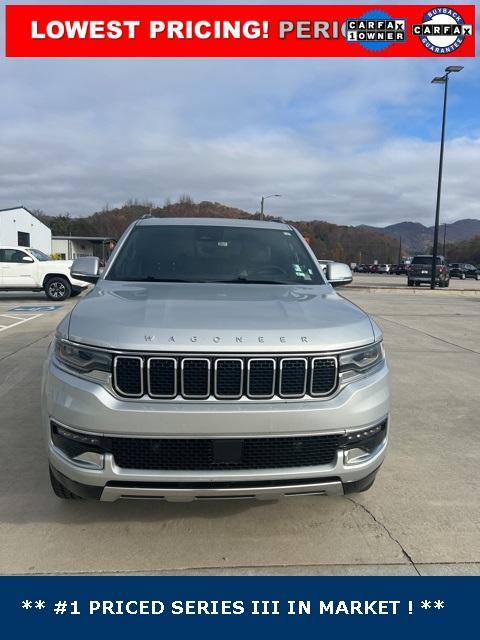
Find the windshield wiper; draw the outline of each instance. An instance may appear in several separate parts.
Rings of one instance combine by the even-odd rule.
[[[151,276],[144,278],[122,278],[123,281],[136,282],[155,282],[176,283],[189,283],[202,282],[200,281],[190,280],[175,278],[158,278]]]

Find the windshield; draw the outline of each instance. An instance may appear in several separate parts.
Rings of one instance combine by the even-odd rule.
[[[216,282],[288,284],[325,284],[318,269],[301,241],[293,230],[239,227],[229,226],[167,225],[149,226],[135,227],[123,245],[107,276],[109,280],[125,281]]]
[[[432,264],[432,256],[417,256],[415,257],[414,257],[411,264],[415,264],[430,265]],[[441,258],[437,257],[436,259],[436,263],[437,265],[441,263]]]
[[[36,249],[30,248],[29,251],[37,260],[42,261],[49,261],[50,257],[45,254],[41,251]]]

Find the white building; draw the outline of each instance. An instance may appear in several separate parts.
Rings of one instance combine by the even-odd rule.
[[[35,248],[50,256],[52,248],[51,230],[24,207],[20,206],[14,208],[0,209],[0,246],[22,246]]]

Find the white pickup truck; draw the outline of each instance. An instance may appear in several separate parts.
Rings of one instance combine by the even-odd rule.
[[[44,290],[50,300],[60,301],[72,296],[76,296],[89,285],[71,277],[70,269],[72,261],[51,260],[47,255],[36,249],[24,247],[6,247],[0,246],[0,291],[39,291]]]

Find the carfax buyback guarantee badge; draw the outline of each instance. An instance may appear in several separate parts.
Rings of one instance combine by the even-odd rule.
[[[419,37],[423,45],[432,52],[436,54],[449,54],[460,48],[465,38],[472,35],[473,31],[472,25],[466,24],[458,11],[452,8],[446,7],[437,7],[426,12],[423,16],[422,23],[412,25],[412,35]]]

